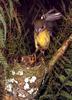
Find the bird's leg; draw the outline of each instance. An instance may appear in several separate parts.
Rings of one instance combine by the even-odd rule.
[[[41,51],[41,56],[42,54],[41,59],[43,64],[46,65],[45,61],[45,57],[44,52],[46,51],[42,50]]]

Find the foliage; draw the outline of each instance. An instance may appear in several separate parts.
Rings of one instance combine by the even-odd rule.
[[[7,31],[5,18],[3,17],[5,17],[4,14],[3,9],[4,8],[0,7],[0,23],[3,24],[3,28],[2,30],[0,26],[0,48],[5,46],[6,34]],[[3,31],[4,29],[4,33]]]
[[[4,68],[4,73],[5,77],[4,75],[5,81],[7,77],[8,72],[7,74],[7,69],[11,68],[9,67],[11,66],[7,63],[9,59],[8,60],[8,56],[10,56],[10,54],[14,54],[16,52],[16,48],[19,47],[18,49],[18,52],[20,52],[19,48],[20,48],[19,43],[21,42],[17,42],[20,40],[21,36],[20,37],[21,33],[20,24],[18,19],[14,8],[14,4],[12,0],[7,0],[9,1],[3,0],[1,0],[0,3],[0,64],[2,64]],[[17,37],[15,36],[17,33]]]

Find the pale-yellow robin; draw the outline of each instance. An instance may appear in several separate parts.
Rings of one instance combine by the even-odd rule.
[[[62,14],[58,12],[55,13],[54,10],[55,9],[48,11],[46,14],[42,15],[40,19],[35,21],[34,24],[34,38],[36,51],[40,50],[41,52],[48,49],[50,42],[50,30],[49,32],[48,27],[46,23],[48,22],[52,22],[61,18],[62,16]]]

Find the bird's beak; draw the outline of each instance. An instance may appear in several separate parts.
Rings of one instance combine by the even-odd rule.
[[[56,14],[54,9],[51,10],[47,12],[47,13],[42,15],[41,18],[41,19],[45,19],[47,21],[54,21],[59,19],[63,16],[62,15],[60,12],[56,12]]]

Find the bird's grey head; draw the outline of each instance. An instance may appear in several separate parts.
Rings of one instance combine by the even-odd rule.
[[[38,33],[42,31],[46,28],[46,25],[44,20],[36,20],[34,24],[34,30],[37,34]]]

